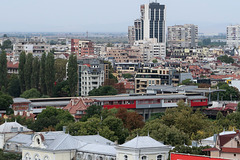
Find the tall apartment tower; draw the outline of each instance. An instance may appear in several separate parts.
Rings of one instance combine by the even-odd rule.
[[[240,25],[233,25],[235,26],[231,25],[233,26],[227,26],[227,45],[232,48],[235,47],[239,47],[240,45]]]
[[[149,4],[141,5],[140,9],[141,11],[141,25],[142,37],[140,38],[147,39],[152,38],[156,38],[158,43],[164,43],[166,42],[165,25],[166,25],[165,20],[165,5],[160,5],[160,3],[154,2],[153,2]]]
[[[197,47],[198,43],[198,26],[196,25],[190,24],[187,24],[183,25],[179,25],[169,26],[168,29],[168,47]]]
[[[141,16],[141,18],[134,21],[135,37],[135,41],[141,40],[145,40],[153,38],[156,38],[158,43],[165,43],[166,41],[166,37],[165,30],[166,26],[165,19],[165,5],[160,5],[160,4],[156,2],[151,2],[153,3],[145,4],[140,6]]]

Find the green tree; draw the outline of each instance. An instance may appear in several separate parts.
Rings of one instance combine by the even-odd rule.
[[[4,150],[0,150],[0,160],[22,160],[22,158],[21,154],[16,153],[4,152],[2,151]]]
[[[176,145],[189,144],[190,142],[190,140],[187,134],[186,134],[175,127],[174,126],[170,127],[164,124],[163,124],[162,120],[158,119],[155,119],[155,120],[147,122],[145,126],[141,129],[137,129],[133,131],[131,135],[127,138],[129,140],[137,136],[137,135],[146,136],[149,134],[151,137],[159,141],[163,141],[165,145],[166,144],[174,146]]]
[[[25,80],[24,76],[25,76],[24,72],[24,68],[26,61],[26,56],[25,52],[21,52],[20,54],[19,61],[19,78],[21,91],[22,94],[25,90],[25,81],[24,78]]]
[[[32,88],[32,89],[24,91],[20,96],[20,97],[25,98],[40,98],[41,96],[40,92],[36,89],[34,88]]]
[[[34,88],[39,89],[39,81],[40,67],[39,61],[38,57],[35,57],[33,61],[33,62],[32,66],[33,65],[32,69],[31,82],[31,88]]]
[[[221,56],[216,59],[219,60],[222,62],[229,63],[234,63],[234,59],[230,56],[224,55],[225,56]]]
[[[165,111],[165,115],[162,118],[164,124],[170,127],[172,127],[173,126],[187,134],[190,137],[195,134],[197,134],[198,131],[204,129],[207,123],[206,119],[208,118],[200,112],[198,111],[194,112],[191,107],[190,107],[182,101],[180,101],[177,108],[168,109]]]
[[[60,82],[64,81],[64,78],[66,78],[66,65],[68,61],[64,59],[59,59],[61,58],[57,59],[56,59],[54,64],[55,72],[56,72],[55,74],[55,78],[56,82]]]
[[[28,53],[26,60],[26,62],[24,66],[24,78],[26,89],[27,90],[31,89],[31,80],[32,76],[31,78],[32,72],[32,67],[33,59],[33,55],[30,53]]]
[[[8,49],[12,49],[12,42],[8,39],[9,40],[5,40],[2,45],[1,48],[3,50]]]
[[[76,95],[77,85],[78,79],[78,75],[77,71],[78,71],[77,61],[77,57],[75,55],[71,54],[69,58],[68,67],[68,79],[70,91],[71,96],[75,96]]]
[[[94,117],[92,116],[97,115],[99,118],[101,116],[102,106],[94,105],[92,105],[88,107],[85,112],[87,113],[82,117],[81,121],[85,121],[89,118]]]
[[[169,152],[182,153],[188,154],[201,155],[208,155],[208,153],[203,151],[205,149],[211,148],[211,146],[202,146],[198,147],[190,146],[192,147],[188,146],[180,145],[175,147]]]
[[[94,89],[89,92],[89,96],[97,96],[112,95],[116,95],[118,92],[114,87],[110,86],[101,86],[97,89]]]
[[[72,96],[70,94],[69,84],[67,80],[65,81],[63,81],[56,84],[53,89],[53,96],[56,97],[68,97]]]
[[[128,79],[133,78],[133,75],[128,73],[126,74],[122,74],[123,78]]]
[[[218,83],[219,90],[220,89],[227,90],[224,92],[220,92],[219,94],[219,98],[222,98],[224,100],[229,100],[231,101],[234,100],[232,101],[237,100],[235,101],[239,100],[240,96],[240,94],[239,90],[235,87],[230,86],[226,83]],[[213,101],[214,100],[217,100],[217,93],[214,93],[212,96]]]
[[[153,63],[157,63],[158,62],[157,59],[152,60]]]
[[[10,108],[9,110],[10,105],[14,102],[13,101],[12,97],[8,95],[1,92],[0,93],[0,110],[4,110],[8,113],[6,114],[10,114],[11,110]]]
[[[0,88],[1,90],[3,86],[6,90],[7,86],[7,82],[8,84],[7,77],[7,60],[6,53],[3,51],[0,55]]]
[[[48,53],[46,60],[45,71],[45,79],[47,91],[47,95],[52,96],[53,92],[53,87],[55,79],[54,61],[54,55],[52,53]]]
[[[52,127],[56,130],[62,130],[62,126],[64,126],[74,122],[74,117],[67,111],[65,111],[61,109],[57,109],[53,107],[47,107],[46,109],[41,112],[38,116],[37,120],[32,124],[30,128],[34,130],[35,131],[41,131],[47,128]],[[62,125],[59,125],[60,124]]]
[[[15,97],[19,97],[21,93],[20,84],[20,83],[19,79],[17,75],[13,74],[10,79],[8,86],[8,92],[11,96]]]
[[[40,81],[41,93],[45,95],[47,94],[46,83],[45,79],[46,79],[45,75],[46,71],[45,67],[46,63],[46,53],[43,53],[42,58],[41,56],[40,69]]]

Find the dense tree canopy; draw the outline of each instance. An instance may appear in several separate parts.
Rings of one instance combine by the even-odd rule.
[[[94,89],[89,92],[89,96],[97,96],[112,95],[116,95],[118,92],[114,87],[110,86],[101,86],[97,89]]]
[[[5,90],[7,87],[7,82],[8,84],[7,79],[7,59],[6,54],[7,53],[3,52],[1,53],[0,54],[0,88],[1,90],[4,86]]]
[[[69,124],[74,122],[74,117],[67,111],[65,111],[61,109],[57,109],[53,107],[46,107],[48,108],[44,110],[38,115],[37,120],[29,127],[35,131],[41,131],[47,128],[51,127],[55,130],[62,130],[62,127]]]
[[[230,63],[234,63],[234,59],[230,56],[224,55],[225,56],[221,56],[216,59],[220,60],[221,62]]]
[[[0,93],[0,110],[6,110],[7,114],[10,113],[10,108],[9,110],[10,105],[14,102],[13,101],[12,97],[8,95],[1,92]]]
[[[75,55],[71,54],[69,58],[68,67],[68,79],[70,91],[70,95],[73,96],[77,95],[76,94],[77,89],[78,75],[77,71],[78,71],[77,61],[77,57]]]
[[[36,89],[34,88],[32,88],[32,89],[24,91],[20,96],[20,97],[25,98],[40,98],[41,96],[40,92]]]

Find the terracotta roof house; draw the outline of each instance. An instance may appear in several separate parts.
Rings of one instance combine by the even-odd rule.
[[[229,158],[232,159],[240,159],[240,134],[238,130],[236,133],[224,135],[216,135],[215,142],[215,144],[213,148],[202,150],[204,151],[208,151],[210,152],[210,156],[213,157]]]
[[[74,117],[76,121],[77,121],[82,118],[82,117],[85,113],[85,110],[87,110],[87,108],[93,104],[94,100],[89,98],[78,97],[76,98],[71,99],[71,100],[67,106],[62,109],[64,110],[68,110]]]

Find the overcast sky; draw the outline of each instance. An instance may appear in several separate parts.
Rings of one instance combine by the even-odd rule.
[[[94,32],[127,32],[127,27],[133,24],[134,19],[140,18],[140,11],[139,9],[141,4],[149,3],[149,0],[71,0],[0,0],[0,32],[87,32],[85,31]],[[240,0],[161,0],[163,1],[157,0],[162,4],[166,4],[167,14],[167,26],[169,25],[191,23],[199,26],[199,32],[210,33],[226,32],[226,26],[233,24],[240,24],[240,17],[239,19],[240,11],[239,7],[240,5]]]

